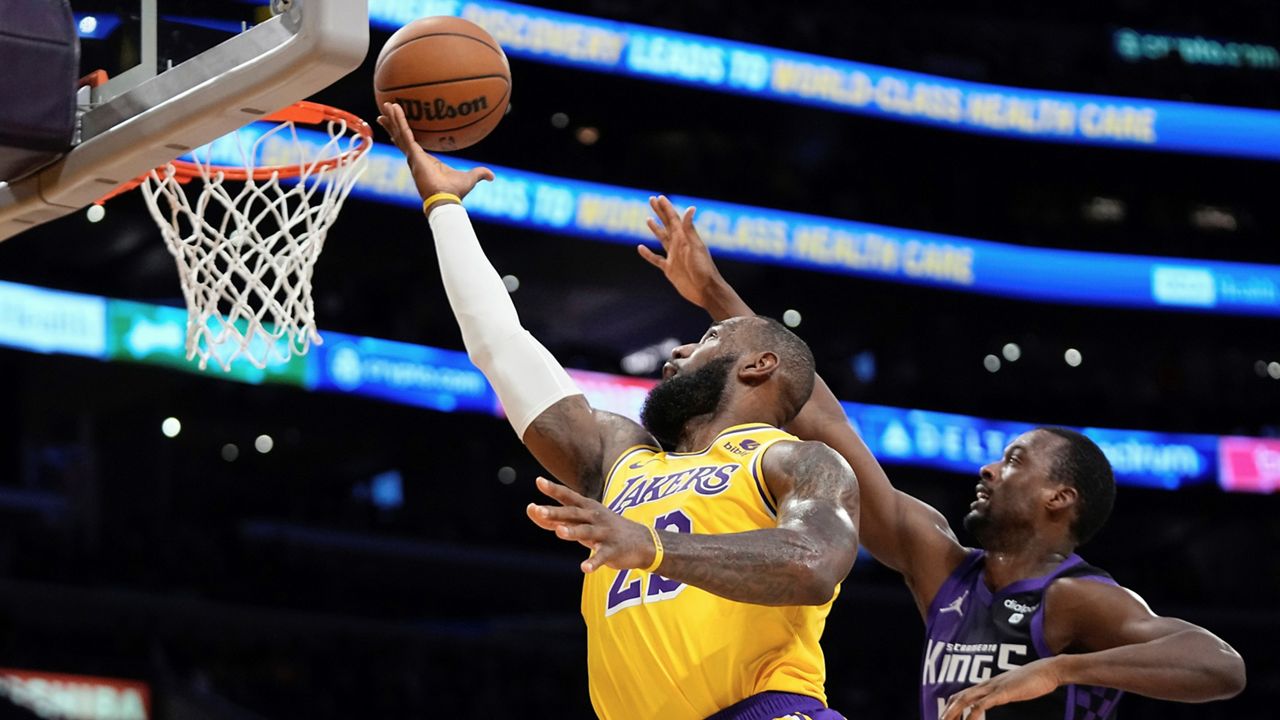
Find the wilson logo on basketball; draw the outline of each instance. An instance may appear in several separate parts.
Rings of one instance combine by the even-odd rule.
[[[454,106],[439,97],[431,101],[422,101],[405,98],[396,98],[395,102],[404,109],[406,117],[409,121],[426,120],[430,121],[450,119],[477,113],[488,108],[488,102],[486,96],[481,96]]]

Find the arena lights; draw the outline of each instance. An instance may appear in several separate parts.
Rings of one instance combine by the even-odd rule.
[[[1094,197],[1085,203],[1082,209],[1083,216],[1088,220],[1098,223],[1118,223],[1123,221],[1127,214],[1127,208],[1124,202],[1118,199],[1102,197]]]
[[[735,94],[977,134],[1029,140],[1280,160],[1280,111],[1026,89],[963,81],[944,77],[526,6],[497,0],[369,0],[369,16],[375,27],[393,31],[409,21],[428,15],[455,15],[486,28],[512,57]],[[265,6],[270,0],[240,0]]]
[[[50,326],[49,333],[58,339],[52,352],[159,366],[241,383],[276,382],[307,390],[350,394],[445,412],[471,412],[501,416],[502,409],[491,387],[463,352],[324,331],[324,345],[256,376],[235,366],[230,373],[198,371],[195,363],[174,361],[181,356],[185,336],[155,323],[169,316],[172,308],[0,283],[0,346],[47,353],[51,342],[35,331],[13,332],[12,327],[36,318],[71,318],[94,306],[114,322],[82,322]],[[1218,482],[1228,490],[1269,492],[1280,484],[1280,441],[1085,427],[1082,431],[1098,442],[1111,461],[1121,484],[1170,489]],[[847,402],[842,406],[873,452],[887,464],[908,464],[967,474],[1001,454],[1005,445],[1032,424],[944,413]],[[637,418],[646,395],[656,380],[572,370],[568,371],[595,408]],[[219,453],[229,463],[239,458],[240,448],[228,442]],[[874,375],[874,356],[862,355],[868,366],[867,372]]]
[[[78,35],[82,38],[100,40],[109,37],[123,22],[121,15],[114,13],[74,13]],[[234,21],[160,14],[159,19],[164,22],[194,26],[234,34],[244,31],[243,24]]]
[[[30,713],[20,713],[26,717],[56,717],[80,720],[148,720],[153,717],[151,689],[147,684],[133,680],[55,673],[35,670],[0,668],[0,696],[15,706],[28,709]],[[6,710],[5,715],[17,715],[20,711]]]
[[[103,39],[109,36],[122,22],[118,14],[111,13],[74,13],[78,34],[81,38],[94,39]]]
[[[390,470],[371,477],[369,485],[369,498],[372,505],[383,510],[390,510],[402,507],[404,502],[403,485],[403,478],[401,472],[397,470]]]
[[[657,372],[670,357],[675,348],[679,347],[682,343],[676,338],[667,338],[659,342],[649,345],[629,353],[621,358],[620,363],[621,369],[630,375],[644,375]]]
[[[1182,309],[1213,313],[1280,317],[1280,266],[1028,247],[689,197],[671,196],[676,205],[697,205],[699,231],[714,254],[740,260],[1012,298],[1085,305],[1153,309]],[[465,204],[472,217],[547,232],[627,245],[653,241],[644,221],[652,214],[648,204],[651,191],[562,178],[486,163],[497,174],[494,182],[481,184],[467,196]],[[354,197],[417,208],[421,202],[403,156],[391,145],[375,144],[366,155],[367,169],[351,191]],[[251,147],[265,128],[257,123],[239,131],[240,142],[225,137],[195,152],[202,162],[244,163],[241,147]],[[261,142],[255,164],[263,164],[294,140],[273,135]],[[317,152],[329,138],[315,131],[296,130],[297,142]],[[449,164],[464,171],[477,164],[451,155]]]
[[[1172,35],[1121,28],[1114,32],[1113,41],[1116,54],[1125,61],[1133,63],[1145,61],[1161,62],[1171,58],[1179,60],[1188,65],[1202,65],[1229,68],[1242,68],[1271,71],[1280,71],[1280,48],[1270,45],[1206,38],[1202,36]]]
[[[175,438],[180,434],[182,426],[180,420],[175,417],[168,417],[161,423],[161,431],[164,436],[168,438]]]
[[[1248,438],[1222,438],[1219,451],[1219,483],[1227,490],[1245,492],[1264,492],[1268,493],[1280,491],[1280,440]]]
[[[55,353],[103,359],[107,353],[106,343],[107,301],[100,297],[59,291],[0,281],[0,344],[40,353]]]
[[[714,255],[740,260],[1012,298],[1095,306],[1191,310],[1200,312],[1280,317],[1280,266],[1063,250],[1014,245],[676,195],[672,202],[699,207],[699,229]],[[628,245],[653,240],[645,224],[651,191],[580,181],[487,164],[497,175],[495,182],[480,184],[464,203],[474,218],[542,231]],[[391,146],[377,145],[368,152],[368,168],[351,193],[358,198],[416,207],[421,203],[403,157]],[[474,167],[473,163],[452,156],[450,164],[463,170]],[[297,131],[305,142],[320,142],[321,136]]]
[[[1193,209],[1190,215],[1190,221],[1196,227],[1202,230],[1223,231],[1232,232],[1238,229],[1238,221],[1234,212],[1226,208],[1202,205]]]

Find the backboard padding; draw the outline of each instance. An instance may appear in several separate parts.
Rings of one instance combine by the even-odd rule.
[[[314,94],[358,67],[367,53],[369,40],[367,0],[294,0],[290,9],[154,77],[84,113],[80,144],[54,165],[12,183],[0,183],[0,240],[88,205],[118,185],[261,117]]]

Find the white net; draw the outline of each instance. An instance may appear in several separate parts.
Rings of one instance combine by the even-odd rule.
[[[283,362],[322,341],[316,329],[311,280],[329,229],[365,165],[368,138],[343,120],[328,120],[321,131],[301,130],[288,120],[268,129],[253,125],[194,152],[192,163],[172,164],[152,172],[142,184],[143,195],[177,265],[188,310],[186,350],[188,360],[198,357],[201,370],[212,360],[226,372],[239,357],[260,368]],[[280,178],[280,173],[263,171],[280,166],[298,166],[297,178]],[[237,172],[220,168],[237,165]]]

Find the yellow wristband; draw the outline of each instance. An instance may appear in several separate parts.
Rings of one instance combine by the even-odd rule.
[[[664,558],[664,548],[658,530],[651,526],[647,526],[652,538],[655,548],[655,556],[653,561],[649,567],[643,569],[643,571],[652,573],[658,569]]]
[[[450,193],[440,192],[432,195],[425,199],[423,203],[423,210],[424,214],[428,213],[431,206],[435,203],[444,200],[448,200],[461,205],[461,199],[458,195]]]

